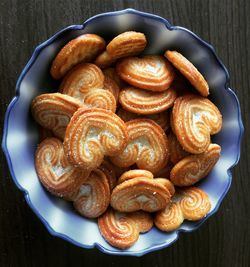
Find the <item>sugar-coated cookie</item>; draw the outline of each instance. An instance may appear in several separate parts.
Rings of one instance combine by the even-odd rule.
[[[221,150],[220,146],[216,144],[210,144],[207,150],[200,154],[190,155],[183,158],[172,168],[170,175],[170,180],[177,186],[191,186],[199,181],[203,178],[207,176],[219,159]]]
[[[82,103],[72,97],[58,93],[51,93],[47,94],[43,94],[38,96],[32,101],[31,108],[32,114],[35,120],[43,127],[47,129],[50,129],[55,136],[61,139],[65,138],[64,137],[66,128],[72,116],[82,105]]]
[[[173,68],[169,62],[165,58],[161,56],[145,56],[140,58],[138,57],[129,57],[122,59],[118,62],[116,66],[116,70],[119,76],[125,81],[131,85],[143,89],[153,91],[164,91],[168,89],[173,81],[175,76]]]
[[[128,136],[128,142],[126,147],[121,153],[116,156],[111,158],[112,162],[116,165],[122,167],[127,167],[131,166],[136,163],[137,167],[141,169],[148,170],[152,172],[157,172],[167,164],[169,155],[168,145],[168,141],[165,133],[161,127],[153,121],[148,119],[136,119],[130,121],[126,123]]]
[[[208,196],[206,192],[201,189],[197,187],[190,187],[182,189],[178,189],[176,193],[173,197],[171,202],[162,210],[156,213],[156,215],[154,219],[154,223],[160,230],[168,232],[173,231],[179,228],[185,219],[192,221],[200,220],[207,215],[211,208],[211,203]]]
[[[35,165],[38,177],[41,182],[45,187],[48,191],[55,195],[66,198],[76,191],[77,191],[81,184],[88,178],[89,172],[85,171],[85,172],[71,165],[68,161],[63,149],[63,144],[58,138],[50,137],[41,142],[38,146],[35,157]]]
[[[105,155],[110,156],[114,156],[120,154],[125,149],[128,140],[127,127],[126,125],[117,115],[110,111],[98,108],[94,108],[88,109],[84,108],[80,108],[73,116],[67,128],[64,141],[64,148],[70,162],[75,165],[84,169],[92,170],[101,165],[102,162]]]
[[[172,122],[171,124],[173,131],[184,150],[193,154],[198,154],[206,151],[210,143],[210,135],[215,134],[219,132],[222,126],[222,116],[220,112],[216,106],[208,99],[197,95],[191,94],[186,94],[186,95],[179,97],[175,101],[174,106],[172,110]]]
[[[170,88],[163,92],[153,92],[133,87],[125,87],[120,93],[119,97],[119,101],[123,108],[124,109],[131,112],[145,115],[152,114],[156,114],[166,110],[173,106],[175,100],[177,96],[177,94],[174,88]]]
[[[95,34],[83,34],[72,40],[65,45],[59,52],[56,56],[52,63],[50,71],[51,74],[54,79],[61,79],[71,68],[79,63],[84,62],[89,62],[93,60],[98,54],[104,50],[106,45],[105,40],[101,37]]]
[[[187,78],[194,87],[202,96],[207,97],[209,94],[209,87],[207,82],[203,76],[191,62],[181,54],[179,52],[175,51],[166,51],[164,55],[183,75]]]
[[[139,233],[143,233],[149,231],[153,225],[153,221],[151,216],[147,213],[142,211],[129,213],[123,213],[116,211],[111,208],[109,208],[103,215],[98,218],[98,226],[101,234],[108,243],[113,246],[121,249],[125,249],[130,247],[137,241],[139,237]]]

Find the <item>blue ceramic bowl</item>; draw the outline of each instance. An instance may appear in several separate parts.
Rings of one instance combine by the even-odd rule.
[[[229,79],[228,72],[216,55],[212,46],[206,43],[193,33],[185,28],[172,26],[168,21],[158,16],[129,9],[121,11],[101,14],[88,19],[83,25],[75,25],[65,28],[37,47],[21,74],[16,85],[16,95],[11,102],[6,112],[2,145],[3,150],[6,156],[10,171],[15,183],[23,192],[28,204],[44,224],[51,234],[62,238],[78,246],[85,248],[91,248],[96,247],[106,253],[120,255],[130,255],[139,256],[149,252],[169,246],[177,240],[180,232],[189,232],[196,229],[213,214],[217,211],[231,184],[231,169],[238,162],[240,155],[240,144],[243,131],[239,102],[233,91],[228,87]],[[120,33],[129,30],[144,32],[148,40],[148,44],[145,54],[161,54],[167,49],[176,49],[185,55],[190,61],[194,63],[205,77],[209,84],[211,94],[210,98],[219,108],[223,116],[223,124],[222,131],[213,138],[213,142],[220,144],[222,151],[221,158],[207,178],[200,182],[198,186],[205,190],[209,195],[212,202],[212,209],[206,218],[197,222],[186,222],[176,231],[165,233],[153,228],[150,232],[141,235],[137,243],[127,250],[119,250],[109,245],[100,235],[96,221],[83,218],[76,213],[68,202],[52,196],[44,190],[37,177],[34,165],[34,155],[38,141],[38,132],[35,124],[30,114],[30,103],[35,96],[55,89],[57,85],[50,77],[49,70],[52,60],[62,46],[75,37],[84,33],[96,33],[108,39]]]

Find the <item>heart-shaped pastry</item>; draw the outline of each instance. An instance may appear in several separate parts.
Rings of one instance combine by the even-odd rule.
[[[61,93],[69,95],[78,99],[81,101],[83,100],[85,94],[89,92],[90,89],[97,88],[103,88],[104,82],[104,75],[99,67],[98,68],[95,64],[89,63],[81,63],[83,64],[79,64],[69,71],[62,81],[59,89]]]
[[[82,105],[79,101],[69,96],[58,93],[51,93],[49,94],[43,94],[36,97],[32,102],[31,108],[32,114],[35,120],[44,128],[52,130],[53,134],[57,137],[63,139],[64,137],[66,128],[72,116]]]
[[[154,114],[159,113],[173,106],[175,100],[177,96],[177,94],[174,89],[175,88],[170,88],[163,92],[153,92],[140,89],[132,87],[125,87],[120,93],[119,97],[119,101],[123,108],[128,111],[135,113],[142,114]]]
[[[91,172],[89,176],[81,185],[78,192],[74,198],[73,204],[75,208],[82,216],[90,218],[96,218],[105,212],[109,205],[110,199],[110,191],[109,182],[104,172],[100,169],[96,169]]]
[[[120,154],[126,147],[128,139],[127,129],[126,125],[117,115],[110,111],[97,108],[85,109],[87,108],[80,108],[73,116],[67,128],[64,141],[64,148],[70,162],[76,166],[90,170],[97,168],[102,162],[105,155],[110,156],[114,156]]]
[[[195,88],[202,96],[207,97],[209,94],[209,87],[207,82],[204,78],[203,76],[191,62],[181,54],[176,51],[166,51],[164,55],[182,74],[186,77]]]
[[[117,112],[117,115],[125,122],[127,122],[134,119],[141,118],[145,118],[150,119],[154,121],[159,125],[160,125],[163,130],[165,131],[169,128],[170,124],[169,117],[169,113],[168,111],[164,111],[156,114],[146,115],[141,115],[127,111],[122,108],[119,108]]]
[[[147,213],[142,211],[129,213],[121,213],[110,208],[102,215],[98,219],[98,226],[101,233],[104,238],[109,244],[113,246],[121,249],[125,249],[130,247],[137,241],[139,237],[139,233],[143,233],[149,231],[153,225],[153,221],[151,216]]]
[[[116,70],[119,76],[125,81],[131,85],[143,89],[153,91],[163,91],[167,90],[173,81],[175,76],[173,67],[171,65],[164,57],[160,56],[145,56],[141,58],[135,57],[128,57],[123,59],[118,62],[116,66]]]
[[[82,63],[73,68],[64,78],[61,84],[59,89],[61,93],[69,95],[77,99],[82,102],[85,106],[90,107],[96,107],[110,110],[115,113],[116,107],[116,100],[112,93],[108,90],[100,89],[104,87],[104,76],[101,70],[96,65],[89,63]]]
[[[146,46],[147,42],[145,35],[143,33],[132,31],[128,31],[120,34],[110,41],[106,48],[108,54],[113,58],[117,58],[126,57],[130,56],[137,55],[143,51]]]
[[[177,139],[173,132],[170,132],[167,137],[168,137],[169,146],[170,156],[170,161],[174,164],[175,164],[181,160],[189,155],[189,153],[184,150]]]
[[[121,167],[127,167],[131,166],[136,163],[137,167],[141,169],[148,170],[152,172],[157,172],[167,164],[169,155],[168,148],[168,141],[165,133],[161,127],[153,121],[148,119],[136,119],[130,121],[126,123],[127,127],[128,138],[128,142],[126,147],[118,156],[110,158],[114,164]]]
[[[154,212],[162,209],[166,207],[169,202],[171,197],[174,193],[174,187],[170,181],[166,179],[162,178],[156,178],[154,179],[151,177],[142,173],[135,173],[135,175],[131,177],[130,173],[126,180],[126,178],[122,177],[122,182],[117,185],[113,190],[111,196],[111,201],[110,203],[113,208],[121,212],[131,212],[141,210],[149,212]]]
[[[211,208],[211,203],[208,196],[206,192],[201,189],[197,187],[189,187],[184,189],[178,189],[176,193],[172,198],[172,200],[166,207],[166,208],[161,211],[157,212],[156,217],[155,215],[154,222],[156,227],[163,231],[169,232],[175,230],[180,227],[184,220],[185,219],[192,221],[196,221],[201,219],[205,217]]]
[[[83,182],[88,178],[89,172],[84,172],[81,170],[72,166],[68,161],[64,153],[63,146],[62,142],[59,139],[52,137],[46,138],[43,142],[39,144],[36,151],[35,160],[35,165],[38,177],[41,182],[45,187],[48,191],[55,195],[66,198],[78,189]]]
[[[203,178],[207,176],[219,159],[221,150],[220,146],[216,144],[210,144],[207,150],[201,154],[191,155],[185,157],[178,162],[172,169],[170,175],[170,179],[175,185],[180,186],[189,186],[195,184]]]
[[[221,129],[222,125],[222,116],[220,112],[216,106],[208,99],[203,97],[192,94],[187,94],[177,98],[174,104],[172,112],[172,129],[181,145],[185,150],[193,154],[198,154],[206,151],[210,143],[210,135],[218,133]]]
[[[67,43],[59,52],[53,62],[50,71],[51,74],[54,79],[61,79],[71,68],[79,63],[84,62],[89,62],[93,60],[97,55],[105,49],[106,44],[104,39],[99,36],[95,34],[84,34]]]

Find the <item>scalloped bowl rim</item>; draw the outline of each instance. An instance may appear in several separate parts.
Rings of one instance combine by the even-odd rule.
[[[141,256],[147,253],[167,247],[176,242],[179,237],[180,232],[191,232],[197,229],[211,216],[218,211],[220,205],[231,185],[232,175],[232,168],[238,163],[240,156],[241,142],[244,130],[244,127],[242,121],[239,101],[235,93],[228,87],[229,81],[229,74],[226,68],[216,54],[213,46],[203,40],[193,32],[183,27],[177,26],[173,26],[165,19],[159,16],[129,8],[123,10],[103,13],[93,16],[85,21],[82,25],[71,25],[57,32],[51,37],[36,47],[31,57],[25,66],[17,81],[16,88],[16,95],[11,101],[5,113],[3,137],[2,142],[2,149],[5,155],[13,181],[20,190],[24,192],[25,199],[32,210],[45,226],[51,235],[61,238],[77,246],[85,248],[96,248],[105,253],[123,256]],[[53,42],[56,38],[69,29],[78,30],[84,29],[87,24],[99,17],[110,16],[114,16],[118,14],[123,14],[126,13],[131,13],[136,14],[142,17],[149,17],[164,23],[169,30],[178,30],[180,29],[190,34],[194,37],[203,45],[210,49],[217,61],[224,71],[226,75],[226,81],[224,88],[236,102],[237,108],[240,131],[237,144],[237,154],[235,154],[235,162],[226,170],[229,178],[228,186],[224,191],[217,203],[213,211],[196,225],[191,229],[187,230],[181,229],[176,229],[176,238],[169,243],[165,243],[154,245],[138,252],[124,251],[112,251],[102,246],[98,243],[95,243],[91,246],[80,243],[61,233],[55,231],[50,225],[40,214],[36,207],[32,203],[29,197],[29,192],[19,184],[13,170],[12,163],[7,147],[7,143],[6,142],[8,133],[7,129],[8,129],[9,116],[20,95],[20,86],[23,79],[31,67],[42,50]]]

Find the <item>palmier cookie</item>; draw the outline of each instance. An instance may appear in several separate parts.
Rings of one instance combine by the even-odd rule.
[[[172,112],[172,125],[175,134],[182,147],[187,151],[193,154],[198,154],[206,151],[210,143],[210,135],[218,133],[220,131],[222,124],[222,116],[220,112],[216,106],[212,102],[206,98],[192,94],[187,94],[176,99]]]
[[[170,232],[168,231],[173,231],[180,227],[184,220],[185,219],[192,221],[200,220],[205,217],[211,208],[211,203],[208,196],[205,191],[199,188],[195,187],[191,187],[179,190],[178,189],[171,202],[166,206],[166,208],[161,211],[157,212],[154,221],[156,227],[163,231]]]
[[[130,247],[137,241],[139,237],[139,233],[143,233],[148,231],[152,228],[153,224],[153,220],[151,216],[147,213],[142,211],[129,213],[121,213],[110,208],[102,215],[98,219],[98,226],[101,234],[108,243],[113,246],[121,249],[125,249]]]
[[[166,51],[164,55],[182,74],[186,77],[195,88],[203,97],[207,97],[209,94],[209,87],[207,82],[204,78],[203,76],[191,62],[181,54],[176,51]]]
[[[64,94],[66,94],[81,100],[83,99],[85,94],[89,92],[90,89],[97,88],[103,88],[104,82],[104,75],[99,67],[94,64],[90,63],[81,63],[71,69],[63,79],[60,85],[59,91]]]
[[[68,161],[64,153],[63,146],[62,142],[59,139],[52,137],[46,139],[38,145],[36,152],[35,159],[35,165],[38,177],[41,182],[45,187],[48,191],[55,195],[66,198],[74,192],[78,190],[83,181],[87,179],[89,172],[84,172],[72,166]]]
[[[141,169],[133,169],[135,170],[130,170],[125,172],[119,177],[118,184],[119,184],[125,181],[136,178],[140,177],[144,177],[149,179],[153,179],[154,177],[154,175],[149,171]]]
[[[168,111],[164,111],[156,114],[146,115],[138,115],[138,114],[127,111],[122,108],[119,108],[117,112],[117,115],[125,122],[127,122],[134,119],[141,118],[146,118],[150,119],[154,121],[159,125],[160,125],[163,130],[166,131],[169,127],[170,123],[169,118],[169,113]]]
[[[110,41],[106,48],[107,51],[110,56],[117,59],[117,58],[126,57],[130,56],[137,55],[143,51],[146,46],[147,42],[145,35],[143,33],[132,31],[128,31],[120,34]]]
[[[168,160],[169,155],[168,146],[168,141],[165,133],[161,127],[153,121],[148,119],[137,119],[129,121],[125,124],[127,125],[128,141],[127,145],[121,153],[116,156],[111,158],[112,162],[116,165],[122,167],[127,167],[131,166],[136,163],[137,167],[141,169],[148,170],[154,173],[158,171],[166,165]]]
[[[67,128],[64,141],[64,148],[71,163],[82,168],[92,170],[99,166],[102,162],[105,155],[110,156],[114,156],[120,154],[126,147],[128,139],[127,129],[126,125],[117,115],[110,111],[97,108],[85,109],[87,108],[80,108],[73,116]]]
[[[220,156],[221,148],[218,144],[210,144],[207,150],[200,154],[194,155],[190,155],[184,158],[177,163],[172,169],[170,174],[170,178],[173,183],[178,186],[189,186],[194,184],[199,181],[203,178],[208,175],[208,174],[212,169],[218,160]]]
[[[174,78],[174,71],[171,65],[167,61],[164,57],[160,56],[145,56],[141,58],[135,57],[129,57],[122,59],[117,63],[116,68],[118,75],[125,81],[131,85],[143,89],[153,91],[158,91],[158,92],[167,90],[170,86]]]
[[[32,102],[31,108],[32,114],[35,120],[44,128],[52,130],[53,134],[57,137],[63,139],[64,137],[66,128],[72,116],[82,105],[79,101],[69,96],[58,93],[51,93],[49,94],[43,94],[36,97]]]
[[[166,207],[170,200],[174,192],[174,188],[171,182],[166,179],[162,178],[157,178],[153,179],[149,177],[142,174],[142,176],[136,176],[132,178],[130,176],[126,181],[126,179],[115,187],[112,192],[111,197],[110,205],[116,210],[123,212],[131,212],[141,210],[148,212],[154,212],[162,209]]]
[[[89,176],[81,185],[74,199],[73,204],[75,208],[82,216],[90,218],[96,218],[105,212],[109,205],[110,199],[110,191],[109,182],[104,172],[100,169],[96,169],[91,172]]]
[[[160,112],[164,111],[173,106],[175,100],[177,96],[177,94],[174,89],[175,88],[170,88],[163,92],[152,92],[137,88],[133,87],[126,87],[120,92],[119,99],[120,103],[124,109],[133,113],[143,114],[143,115],[160,113]]]
[[[85,106],[90,107],[96,107],[106,109],[115,112],[116,108],[116,100],[111,91],[102,89],[100,89],[104,87],[104,76],[101,70],[96,65],[89,63],[82,63],[73,68],[64,78],[61,84],[59,89],[61,93],[69,95],[77,99],[82,102]]]
[[[168,136],[169,147],[170,155],[170,161],[174,164],[175,164],[181,160],[189,155],[189,153],[184,150],[177,139],[173,132],[170,132]]]
[[[95,34],[84,34],[67,43],[59,52],[53,62],[50,71],[51,74],[54,79],[61,79],[71,68],[79,63],[84,62],[89,62],[93,60],[97,55],[105,49],[106,44],[104,39],[99,36]]]

